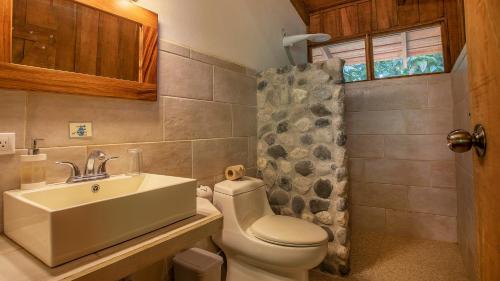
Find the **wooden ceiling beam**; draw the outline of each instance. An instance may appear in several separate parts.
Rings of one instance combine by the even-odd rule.
[[[303,0],[290,0],[292,4],[305,24],[308,25],[309,25],[309,12],[307,7]]]
[[[303,0],[309,13],[317,12],[323,10],[329,9],[329,8],[354,2],[358,2],[361,0]]]

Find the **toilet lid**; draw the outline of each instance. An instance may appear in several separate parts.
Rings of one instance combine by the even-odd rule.
[[[250,226],[249,230],[256,238],[274,244],[286,246],[296,247],[317,246],[326,242],[328,238],[327,234],[321,227],[306,221],[292,217],[277,215],[267,215],[257,220]]]

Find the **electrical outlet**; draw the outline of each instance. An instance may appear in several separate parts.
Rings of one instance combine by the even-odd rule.
[[[0,133],[0,155],[6,155],[15,154],[15,133]]]

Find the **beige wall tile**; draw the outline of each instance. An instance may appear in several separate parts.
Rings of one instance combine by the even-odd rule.
[[[364,179],[364,163],[365,159],[359,158],[350,158],[349,161],[349,178],[351,182],[362,182]]]
[[[76,146],[88,144],[100,144],[147,141],[162,141],[162,124],[161,103],[157,102],[78,96],[55,94],[36,94],[28,95],[27,140],[34,137],[46,139],[42,143],[42,147],[63,146]],[[88,139],[70,139],[68,126],[70,121],[76,122],[89,121],[93,122],[93,137]]]
[[[455,165],[454,161],[432,161],[431,164],[431,187],[447,187],[452,188],[456,187],[456,176]]]
[[[383,79],[367,81],[355,82],[348,86],[352,87],[372,88],[377,87],[392,87],[400,85],[427,84],[429,77],[424,75],[425,76],[410,76],[388,79]]]
[[[387,209],[387,232],[390,234],[405,236],[442,241],[453,242],[457,242],[456,227],[456,218],[454,217],[434,215],[430,214],[416,213]]]
[[[256,120],[257,113],[257,109],[254,107],[242,106],[233,104],[232,107],[233,132],[233,136],[237,137],[242,136],[255,136],[257,133],[257,118]]]
[[[85,166],[87,155],[87,146],[80,146],[78,147],[63,147],[47,148],[41,149],[41,153],[47,153],[47,183],[52,183],[65,182],[70,175],[70,168],[66,166],[57,164],[54,162],[61,161],[68,161],[77,164],[83,174]]]
[[[473,178],[473,175],[469,174],[459,166],[457,168],[457,182],[458,212],[459,219],[465,219],[464,223],[469,223],[470,226],[472,226],[471,230],[474,231],[475,209],[475,190]]]
[[[27,155],[27,149],[18,149],[14,155],[1,155],[0,158],[0,192],[12,189],[18,189],[20,185],[20,155]]]
[[[465,153],[455,154],[456,165],[460,166],[466,170],[469,174],[472,174],[473,172],[473,153],[476,153],[472,150],[469,151]]]
[[[159,59],[158,91],[159,95],[181,97],[205,100],[213,100],[213,68],[211,65],[196,61],[183,57],[165,52],[160,52]]]
[[[463,96],[468,96],[468,92],[465,91],[468,89],[458,89],[456,90],[464,92],[461,100],[457,101],[454,106],[453,113],[453,127],[456,129],[464,129],[470,132],[473,130],[473,125],[471,119],[468,100]],[[473,150],[465,153],[459,153],[455,154],[456,163],[464,168],[471,174],[473,169],[472,160]],[[459,83],[454,81],[453,83]]]
[[[406,109],[419,109],[427,107],[428,103],[428,87],[427,83],[416,83],[414,84],[394,84],[390,86],[372,87],[368,91],[364,96],[365,103],[364,101],[365,110],[383,110]]]
[[[214,178],[213,176],[209,176],[209,177],[201,179],[197,179],[198,183],[198,186],[202,185],[211,187],[213,190],[214,186],[215,182],[214,183]]]
[[[205,138],[213,138],[230,137],[232,134],[231,109],[231,105],[222,103],[167,97],[163,97],[164,105],[164,136],[165,140],[185,140]]]
[[[356,112],[347,112],[345,117],[346,119],[346,126],[348,134],[402,134],[406,133],[405,119],[403,117],[403,112],[396,110],[391,111],[378,111]]]
[[[190,55],[192,59],[223,68],[233,71],[241,73],[246,73],[246,68],[237,64],[212,56],[198,52],[194,50],[191,50],[191,54]]]
[[[351,199],[353,204],[358,205],[374,207],[387,208],[406,210],[409,208],[408,195],[408,189],[406,186],[398,185],[381,184],[373,183],[353,183],[351,185]]]
[[[12,132],[16,133],[16,148],[24,148],[25,142],[25,133],[26,111],[26,107],[27,93],[22,91],[0,90],[0,132],[4,133],[8,132]]]
[[[256,78],[248,75],[217,67],[214,67],[214,100],[217,101],[239,104],[254,106],[256,105]]]
[[[0,155],[0,195],[5,191],[13,189],[18,189],[20,185],[20,155],[24,155],[27,154],[27,150],[23,149],[19,149],[21,150],[16,150],[16,154],[12,155]],[[0,233],[4,232],[3,231],[3,196],[0,196]]]
[[[478,260],[476,247],[475,204],[472,163],[472,151],[460,154],[456,154],[455,163],[456,173],[455,173],[457,192],[457,205],[458,212],[457,216],[459,249],[460,249],[468,275],[469,279],[473,281],[478,280],[478,272],[476,265]],[[465,47],[452,72],[452,91],[455,105],[454,108],[454,127],[471,130],[472,126],[470,118],[469,92],[468,77],[467,52]]]
[[[433,78],[429,78],[429,108],[440,108],[453,109],[453,101],[451,83],[451,76],[448,74],[443,74],[437,79]]]
[[[246,176],[255,177],[256,177],[257,173],[257,168],[249,168],[248,170],[247,168],[246,175]]]
[[[468,64],[466,56],[463,60],[457,62],[456,66],[451,74],[451,80],[452,93],[455,104],[463,100],[468,100],[468,92],[469,88],[468,81]]]
[[[454,105],[453,114],[453,120],[454,128],[459,128],[467,130],[471,130],[473,129],[473,125],[471,120],[471,116],[468,102],[464,99],[465,100],[460,101]]]
[[[163,51],[178,55],[189,58],[190,54],[190,49],[186,47],[181,46],[174,43],[159,39],[159,47],[160,51]]]
[[[349,135],[347,143],[348,155],[352,157],[381,158],[384,157],[384,136],[370,135]]]
[[[408,198],[409,202],[410,210],[425,213],[449,216],[457,216],[457,197],[456,190],[450,189],[434,188],[414,187],[410,187],[408,191]]]
[[[370,229],[370,216],[381,212],[399,210],[401,215],[408,222],[416,216],[409,212],[408,186],[417,186],[413,196],[413,205],[418,210],[450,215],[453,194],[455,185],[453,163],[454,155],[447,149],[445,136],[453,129],[453,119],[451,85],[451,78],[449,74],[371,81],[346,85],[346,126],[348,134],[348,146],[350,161],[351,198],[354,205],[353,212],[361,207],[365,212],[363,216],[353,216],[352,223],[357,224],[356,220],[361,220],[358,224],[366,223]],[[418,196],[424,191],[416,190],[420,187],[444,187],[449,189],[436,189],[438,194],[427,202],[442,203],[445,210],[426,208],[418,204],[424,204]],[[456,232],[453,227],[444,227],[443,235],[456,236]],[[421,232],[429,239],[431,231],[425,229]],[[412,230],[418,238],[420,230]],[[435,224],[436,217],[431,218]],[[444,222],[450,221],[445,217]]]
[[[231,165],[242,164],[247,166],[248,156],[248,138],[232,138],[230,139],[198,140],[193,142],[193,174],[194,178],[203,178],[223,174],[226,167]]]
[[[216,184],[225,180],[226,180],[225,175],[226,174],[221,174],[213,176],[213,179],[215,183]]]
[[[430,163],[426,161],[396,160],[380,159],[367,159],[365,162],[364,178],[366,182],[396,184],[422,186],[430,186]]]
[[[345,111],[347,112],[351,112],[362,111],[364,107],[364,95],[367,90],[364,88],[359,87],[355,87],[349,86],[352,84],[346,84],[345,87]]]
[[[380,232],[384,232],[386,227],[386,210],[383,208],[370,207],[362,206],[352,205],[350,209],[351,211],[351,218],[352,228],[353,232],[362,232],[371,231]]]
[[[458,224],[458,237],[459,247],[461,252],[471,280],[477,280],[475,277],[477,273],[475,266],[477,259],[476,242],[476,236],[475,201],[473,179],[470,174],[459,166],[457,166],[457,186],[458,208],[457,222]]]
[[[112,161],[107,164],[108,172],[113,175],[126,173],[128,170],[129,159],[127,150],[131,148],[140,148],[143,152],[143,171],[147,173],[152,173],[173,176],[187,177],[192,178],[192,143],[188,141],[181,141],[179,142],[138,143],[132,144],[106,145],[100,146],[89,146],[87,150],[101,150],[109,156],[117,156],[120,158]]]
[[[249,137],[248,140],[248,167],[253,168],[251,167],[256,167],[257,159],[257,138],[255,137]]]
[[[393,135],[389,136],[385,136],[385,157],[389,159],[425,160],[453,160],[454,158],[453,152],[448,149],[445,135]]]
[[[406,129],[404,133],[411,134],[448,134],[453,128],[453,114],[452,110],[448,109],[429,109],[427,110],[407,110],[402,113]]]

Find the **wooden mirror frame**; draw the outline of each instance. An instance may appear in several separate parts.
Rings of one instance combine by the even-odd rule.
[[[132,2],[124,4],[130,0],[68,0],[132,21],[141,25],[139,39],[139,81],[131,81],[79,73],[16,64],[12,64],[12,42],[13,0],[0,0],[0,88],[59,93],[110,97],[130,99],[157,101],[157,71],[158,49],[158,18],[157,14],[141,7]]]

